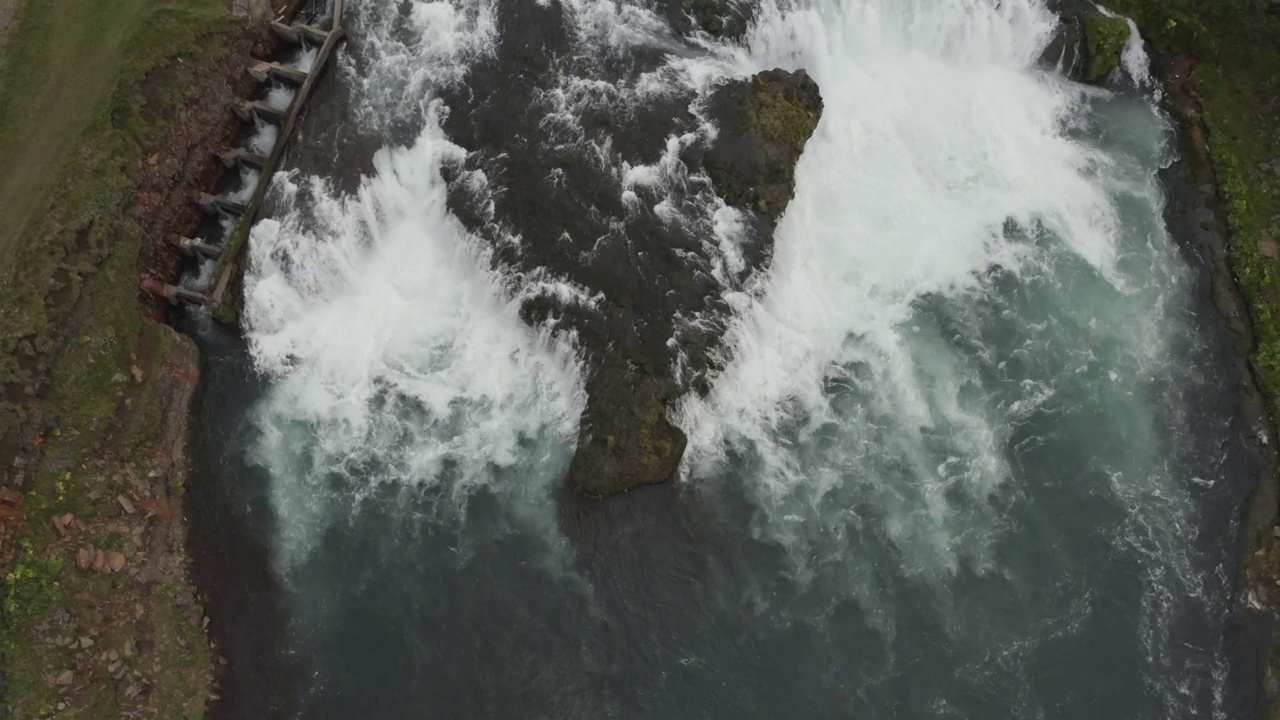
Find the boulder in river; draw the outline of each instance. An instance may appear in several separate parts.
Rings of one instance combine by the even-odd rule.
[[[791,73],[776,69],[758,74],[748,81],[731,83],[720,88],[712,98],[710,111],[720,124],[720,135],[705,157],[706,169],[718,192],[729,205],[775,217],[782,213],[794,193],[795,167],[809,138],[815,129],[824,106],[817,84],[803,71]]]
[[[1095,11],[1085,15],[1084,24],[1089,61],[1086,79],[1092,83],[1102,83],[1120,65],[1124,48],[1130,35],[1130,29],[1127,22],[1123,18],[1105,16],[1100,12]]]
[[[1060,21],[1053,37],[1042,54],[1040,62],[1042,66],[1057,69],[1065,76],[1075,81],[1101,85],[1121,63],[1124,48],[1130,34],[1130,29],[1125,19],[1104,14],[1091,3],[1083,0],[1056,0],[1050,7],[1060,15]]]
[[[459,164],[445,169],[452,213],[490,247],[489,262],[512,282],[524,322],[570,336],[586,362],[586,401],[568,481],[583,494],[601,497],[670,479],[679,467],[687,439],[667,418],[669,406],[688,391],[706,392],[713,374],[727,358],[722,339],[733,313],[724,295],[768,267],[775,224],[793,195],[795,166],[823,108],[817,85],[804,73],[775,70],[723,83],[701,105],[694,89],[674,87],[666,94],[639,93],[628,84],[666,64],[669,55],[656,49],[637,49],[602,65],[573,53],[574,24],[561,3],[512,0],[505,4],[497,49],[469,69],[466,80],[442,91],[450,110],[444,127],[451,140],[469,152]],[[680,34],[741,32],[752,3],[668,0],[662,3]],[[723,272],[723,257],[706,209],[714,193],[743,212],[742,262]],[[657,182],[630,182],[622,168],[659,167],[674,148],[683,167]],[[581,79],[600,92],[564,105],[564,90]],[[501,193],[479,191],[467,180],[473,170]],[[606,92],[597,81],[603,71],[619,85]],[[700,129],[708,116],[720,131],[714,138]]]
[[[570,480],[577,489],[588,496],[599,498],[647,485],[663,482],[672,477],[677,470],[687,443],[684,433],[665,417],[672,390],[648,372],[627,372],[629,361],[620,353],[611,351],[593,373],[587,387],[589,400],[580,423],[582,429],[570,470]]]
[[[752,239],[746,253],[750,272],[763,271],[771,258],[774,224],[794,195],[796,164],[821,115],[823,104],[817,84],[804,71],[790,72],[776,69],[724,85],[713,94],[709,109],[719,128],[718,136],[701,160],[719,195],[728,203],[751,216]],[[666,417],[668,403],[687,389],[663,370],[655,371],[637,363],[640,356],[627,311],[621,310],[613,317],[614,341],[593,370],[587,384],[588,401],[570,474],[572,484],[587,495],[601,497],[670,479],[677,470],[688,440]],[[719,343],[718,334],[704,342]]]

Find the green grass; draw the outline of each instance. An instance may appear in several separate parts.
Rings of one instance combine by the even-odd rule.
[[[82,0],[46,0],[29,3],[10,31],[4,76],[0,81],[0,157],[11,159],[0,179],[0,285],[0,431],[0,457],[13,448],[12,432],[28,419],[30,400],[46,382],[60,349],[67,346],[65,332],[87,279],[117,247],[133,261],[139,244],[122,212],[132,193],[146,151],[164,136],[201,61],[222,47],[222,43],[199,41],[237,29],[228,20],[221,0],[121,0],[107,3]],[[188,56],[185,64],[173,59],[180,54]]]
[[[95,471],[106,454],[133,461],[162,434],[163,399],[155,371],[177,341],[169,330],[144,319],[138,309],[138,258],[144,239],[125,211],[147,153],[163,140],[179,110],[200,87],[196,75],[224,50],[222,39],[240,31],[228,18],[224,0],[30,0],[7,34],[0,70],[0,156],[6,159],[0,178],[0,458],[5,462],[34,406],[43,427],[52,426],[26,498],[27,521],[14,535],[14,557],[0,594],[0,657],[6,698],[16,717],[35,717],[49,710],[57,691],[43,680],[51,669],[66,667],[65,651],[32,642],[30,629],[58,607],[76,616],[94,610],[75,596],[111,597],[128,578],[67,571],[64,558],[46,550],[57,537],[49,519],[68,510],[90,520],[105,508],[92,506],[85,497],[103,478]],[[180,672],[159,680],[151,702],[171,710],[192,701],[193,680]],[[82,697],[78,717],[113,717],[114,687],[105,685],[99,695]],[[131,371],[135,362],[147,368],[148,376],[138,385]],[[154,613],[176,612],[159,603]]]
[[[10,397],[27,393],[48,380],[43,416],[59,419],[59,436],[75,437],[77,446],[66,449],[69,457],[93,447],[112,418],[122,390],[116,376],[130,376],[131,358],[147,328],[137,306],[137,262],[143,238],[123,212],[145,152],[162,138],[181,103],[194,73],[172,59],[182,53],[192,60],[185,65],[199,67],[201,53],[211,56],[222,46],[217,42],[198,42],[237,30],[228,20],[220,0],[145,3],[133,0],[109,3],[51,0],[30,4],[11,34],[10,72],[15,77],[30,53],[50,39],[40,24],[49,19],[56,25],[75,20],[88,27],[107,23],[103,12],[74,13],[93,6],[133,12],[128,37],[116,38],[123,25],[107,31],[99,42],[110,47],[81,51],[102,59],[113,74],[99,77],[97,94],[105,99],[71,144],[70,156],[51,164],[59,192],[27,233],[0,277],[0,337],[5,338],[4,354],[0,356],[0,380]],[[10,133],[47,98],[34,98],[31,103],[5,104],[0,126]],[[0,411],[0,437],[21,418]],[[11,77],[0,97],[23,98]],[[93,45],[93,33],[62,36]],[[49,144],[35,131],[28,145],[43,146]],[[43,15],[57,5],[66,11]],[[0,225],[9,225],[10,218],[0,218]]]
[[[167,11],[211,17],[225,16],[224,0],[40,0],[27,2],[9,30],[0,77],[0,155],[5,158],[6,172],[0,175],[0,261],[10,254],[19,240],[30,232],[58,179],[65,160],[89,124],[102,116],[118,77],[135,74],[164,57],[172,43],[155,34],[157,13]]]

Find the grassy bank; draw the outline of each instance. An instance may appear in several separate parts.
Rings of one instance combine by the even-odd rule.
[[[163,137],[193,73],[174,60],[182,52],[190,56],[189,67],[195,67],[220,44],[196,41],[231,29],[221,0],[98,2],[94,0],[46,0],[28,3],[10,29],[0,95],[0,157],[6,157],[7,172],[0,176],[0,375],[0,439],[30,418],[25,407],[47,379],[69,317],[88,277],[110,252],[128,252],[132,239],[121,215],[146,152]],[[0,456],[13,448],[0,445]]]
[[[183,490],[185,421],[198,363],[188,340],[143,317],[138,304],[139,255],[147,238],[126,211],[138,191],[139,174],[165,152],[184,157],[189,148],[161,148],[181,110],[201,92],[202,75],[242,30],[229,19],[224,0],[35,0],[27,2],[8,30],[0,70],[0,152],[7,169],[0,177],[0,466],[5,468],[0,524],[0,566],[5,572],[0,608],[0,717],[201,717],[212,680],[212,653],[203,635],[203,613],[187,581],[179,499]]]
[[[0,157],[6,158],[7,169],[0,181],[0,258],[12,251],[18,239],[27,233],[57,180],[66,175],[56,172],[89,125],[100,117],[121,77],[136,76],[191,41],[192,18],[225,19],[225,3],[218,0],[116,0],[110,3],[90,0],[43,0],[26,3],[10,30],[0,73]]]

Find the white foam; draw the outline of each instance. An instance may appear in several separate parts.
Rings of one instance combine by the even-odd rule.
[[[623,2],[602,2],[598,0],[565,0],[562,4],[576,28],[581,49],[603,56],[607,54],[622,54],[633,48],[642,47],[656,47],[675,52],[680,51],[680,46],[664,19],[646,5]]]
[[[469,66],[492,53],[496,34],[496,0],[419,0],[408,4],[386,2],[349,4],[350,21],[358,25],[361,42],[353,51],[338,58],[342,76],[352,94],[352,108],[356,119],[369,130],[383,130],[400,121],[420,122],[431,99],[439,88],[462,81]],[[400,12],[407,6],[408,14]]]
[[[1130,18],[1118,14],[1106,7],[1099,5],[1095,5],[1099,12],[1110,18],[1124,19],[1129,29],[1129,35],[1122,51],[1121,68],[1136,88],[1152,88],[1154,83],[1150,73],[1150,59],[1145,50],[1145,43],[1136,22]]]
[[[923,4],[867,1],[849,7],[829,4],[783,13],[770,5],[734,64],[747,73],[776,66],[806,69],[820,85],[827,110],[798,167],[798,192],[779,229],[773,271],[755,301],[730,333],[734,359],[706,403],[691,401],[684,423],[692,439],[690,465],[695,473],[708,471],[728,441],[775,446],[768,434],[793,405],[825,418],[825,381],[838,364],[870,362],[895,400],[926,426],[932,424],[899,324],[910,315],[913,301],[930,293],[956,293],[977,287],[981,274],[994,265],[1016,270],[1038,254],[1034,247],[1006,235],[1008,220],[1026,228],[1042,223],[1101,273],[1112,273],[1116,217],[1108,197],[1091,179],[1090,170],[1107,160],[1062,135],[1062,117],[1075,109],[1078,97],[1028,71],[1054,20],[1030,2],[966,3],[923,10]],[[774,480],[784,487],[806,482],[785,451],[766,451]],[[983,480],[982,488],[1000,480],[1000,463],[993,458],[984,464],[995,474]],[[972,449],[991,458],[989,442]]]
[[[1012,430],[1072,391],[1072,383],[1105,383],[1133,456],[1094,460],[1112,480],[1103,488],[1125,512],[1124,525],[1102,542],[1147,564],[1138,635],[1149,662],[1172,677],[1169,624],[1179,594],[1209,593],[1188,560],[1189,506],[1174,471],[1154,464],[1164,422],[1133,396],[1168,368],[1166,303],[1182,291],[1147,160],[1112,156],[1077,138],[1091,103],[1109,99],[1032,68],[1057,21],[1036,0],[820,0],[792,5],[766,1],[743,45],[700,38],[706,54],[682,53],[631,83],[560,77],[544,97],[566,145],[584,140],[577,120],[587,107],[620,110],[679,84],[705,99],[719,81],[777,67],[808,70],[820,86],[827,109],[797,171],[797,195],[779,227],[772,271],[725,297],[739,313],[727,335],[732,357],[705,399],[688,398],[676,418],[690,436],[685,478],[706,485],[727,477],[757,510],[743,536],[784,549],[801,584],[831,572],[831,602],[855,593],[873,627],[892,634],[895,608],[873,597],[886,574],[942,589],[965,569],[985,579],[1003,572],[995,549],[1011,522],[995,497],[1017,497],[1010,457],[1053,438],[1030,438],[1009,449]],[[342,504],[371,484],[430,485],[463,498],[510,467],[529,480],[516,490],[544,496],[559,481],[582,400],[578,365],[571,348],[521,324],[510,291],[543,294],[591,308],[601,299],[548,273],[531,273],[517,285],[488,271],[485,250],[448,213],[439,168],[462,153],[441,136],[433,89],[461,80],[468,64],[492,50],[495,9],[490,2],[437,2],[359,4],[355,11],[367,39],[343,64],[360,120],[374,130],[408,118],[425,127],[410,147],[382,150],[356,192],[344,197],[316,178],[278,176],[275,185],[288,213],[253,230],[244,318],[256,364],[273,385],[260,413],[258,458],[272,470],[286,561],[306,555],[322,527],[346,515]],[[672,35],[644,3],[566,0],[583,57],[672,45]],[[667,138],[657,164],[624,166],[606,141],[577,148],[614,173],[626,206],[676,220],[665,190],[687,181],[679,148],[715,131],[704,123],[693,136]],[[976,313],[1001,275],[1022,279],[1055,273],[1058,284],[1049,315],[1015,322],[1022,344],[998,359]],[[742,216],[706,197],[707,244],[720,256],[712,269],[721,282],[742,269]],[[993,649],[1016,660],[1028,633],[1073,633],[1093,609],[1088,591],[1043,600],[1041,623]],[[1058,376],[1020,379],[1010,366],[1037,363],[1060,338],[1056,323],[1077,332]],[[1151,235],[1126,244],[1117,199],[1144,207]],[[949,303],[946,327],[930,327],[922,306]],[[1008,398],[995,400],[985,371],[1014,386]],[[1148,111],[1129,124],[1135,133],[1160,134]],[[680,317],[677,327],[713,324],[711,317]],[[764,588],[775,578],[746,578]]]
[[[1128,76],[1138,88],[1152,87],[1153,83],[1150,73],[1150,59],[1145,50],[1145,44],[1139,29],[1133,20],[1126,17],[1125,20],[1129,27],[1130,33],[1122,53],[1122,66]]]
[[[275,109],[283,111],[288,109],[296,92],[293,88],[288,87],[278,84],[273,84],[267,93],[264,100],[269,106]]]
[[[260,174],[258,170],[247,167],[240,167],[239,181],[235,189],[227,193],[229,199],[242,204],[247,203],[255,192]]]
[[[285,60],[283,64],[291,68],[305,72],[310,72],[319,54],[319,48],[312,46],[308,46],[299,50]]]
[[[487,270],[484,251],[447,211],[440,163],[458,158],[461,151],[442,138],[434,120],[411,147],[379,151],[374,172],[350,198],[336,195],[320,180],[293,181],[279,176],[275,186],[295,209],[281,220],[261,220],[252,233],[244,319],[256,366],[274,380],[261,414],[258,458],[274,472],[281,512],[290,518],[285,545],[305,555],[319,527],[341,515],[325,504],[335,499],[323,491],[330,477],[355,477],[359,486],[389,481],[432,484],[447,482],[459,498],[492,480],[495,472],[519,463],[547,489],[569,444],[581,405],[576,359],[570,348],[522,325],[515,302],[504,297],[501,282]]]
[[[997,549],[1006,539],[1008,519],[993,498],[1020,497],[1012,458],[1053,438],[1027,438],[1027,447],[1008,447],[1015,430],[1064,397],[1104,398],[1126,451],[1082,460],[1111,473],[1111,500],[1124,510],[1124,526],[1098,535],[1144,568],[1138,636],[1148,660],[1144,677],[1174,715],[1198,702],[1167,677],[1196,676],[1171,647],[1173,623],[1189,597],[1205,602],[1221,589],[1198,574],[1189,545],[1195,534],[1189,484],[1158,448],[1179,443],[1178,399],[1150,400],[1150,379],[1169,376],[1170,338],[1181,332],[1176,316],[1186,294],[1185,270],[1161,224],[1162,202],[1154,174],[1164,164],[1163,123],[1149,108],[1127,111],[1125,151],[1108,153],[1079,138],[1112,95],[1084,89],[1033,67],[1057,20],[1034,0],[935,2],[928,0],[819,1],[790,7],[766,2],[745,46],[722,45],[711,57],[678,60],[703,94],[724,74],[740,76],[775,67],[808,70],[821,89],[826,109],[797,169],[796,196],[778,227],[772,272],[730,300],[743,308],[729,331],[730,360],[706,398],[687,398],[677,420],[690,437],[684,479],[701,486],[739,488],[757,508],[750,536],[787,551],[796,580],[839,586],[891,626],[894,607],[877,592],[878,563],[935,588],[948,588],[963,569],[980,576],[1003,573]],[[1019,317],[1015,326],[1023,344],[1002,359],[985,336],[997,284],[1044,288],[1051,309],[1041,321]],[[1007,399],[994,398],[1007,364],[1063,363],[1053,374],[1022,378]],[[1043,633],[1059,620],[1078,627],[1082,597],[1063,597],[1061,608],[1041,599]],[[883,535],[892,552],[877,549]]]
[[[255,118],[254,129],[245,142],[246,149],[264,157],[270,155],[274,147],[279,134],[279,127],[262,119]]]

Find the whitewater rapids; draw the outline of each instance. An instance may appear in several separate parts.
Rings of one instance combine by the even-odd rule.
[[[1167,227],[1161,173],[1175,161],[1172,129],[1157,104],[1137,35],[1110,90],[1076,85],[1039,62],[1059,20],[1040,0],[760,0],[741,38],[674,30],[665,3],[651,0],[363,0],[351,7],[349,47],[334,80],[346,106],[340,132],[306,134],[273,186],[273,214],[252,230],[243,317],[254,369],[267,385],[248,415],[253,437],[240,452],[266,481],[272,507],[271,556],[288,601],[290,650],[303,664],[305,717],[684,717],[1228,717],[1241,671],[1225,638],[1234,616],[1231,580],[1244,435],[1220,396],[1233,391],[1192,265]],[[493,244],[524,241],[500,212],[513,193],[557,192],[554,171],[534,187],[502,187],[493,168],[448,135],[449,113],[496,114],[499,101],[468,93],[493,65],[536,83],[531,123],[510,136],[547,132],[546,164],[570,154],[599,169],[610,193],[704,239],[689,268],[717,279],[731,316],[681,320],[727,324],[724,364],[706,397],[686,396],[672,417],[691,438],[678,483],[584,509],[561,491],[583,400],[585,362],[573,335],[521,322],[520,303],[541,294],[590,309],[596,299],[552,271],[517,276],[492,267]],[[718,131],[701,112],[717,83],[777,67],[806,70],[819,84],[826,109],[797,169],[796,197],[780,222],[771,269],[740,287],[727,279],[740,264],[741,219],[689,175],[681,152]],[[551,26],[564,38],[542,62],[503,67],[504,47],[534,42]],[[349,148],[367,147],[354,182],[328,164]],[[637,133],[634,118],[664,115],[692,120]],[[454,211],[461,195],[486,225],[476,233]]]

